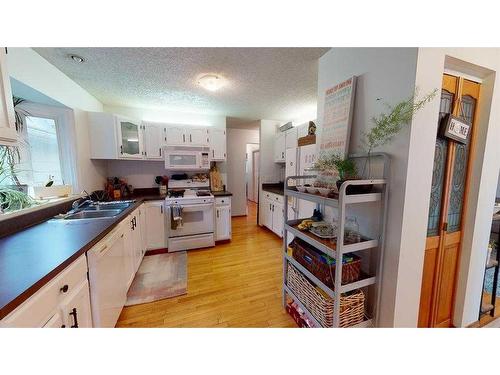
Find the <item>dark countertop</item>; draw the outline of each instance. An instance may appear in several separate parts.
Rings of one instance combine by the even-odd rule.
[[[263,184],[262,185],[262,190],[272,193],[280,195],[284,195],[284,183],[265,183]]]
[[[57,275],[80,256],[96,244],[130,213],[146,200],[160,200],[165,198],[157,194],[146,194],[148,195],[137,195],[124,198],[125,199],[133,199],[137,201],[115,218],[80,221],[49,220],[0,239],[0,319],[2,319]]]
[[[223,197],[232,196],[233,194],[227,191],[213,191],[211,192],[214,197]]]

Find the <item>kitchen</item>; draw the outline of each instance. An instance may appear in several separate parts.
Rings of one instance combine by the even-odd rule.
[[[40,54],[57,64],[63,63],[69,69],[83,69],[96,52],[91,49],[79,49],[78,53],[86,53],[83,64],[70,50],[13,48],[2,55],[2,75],[11,74],[10,83],[4,78],[4,90],[26,100],[17,105],[14,112],[23,114],[28,119],[18,137],[21,146],[34,145],[34,123],[45,117],[42,110],[58,112],[54,133],[44,128],[62,157],[59,165],[50,164],[52,186],[42,187],[34,182],[33,195],[41,204],[1,215],[0,264],[4,281],[0,289],[1,312],[0,327],[88,327],[151,326],[147,317],[140,323],[134,309],[148,301],[162,303],[178,302],[197,293],[196,260],[200,257],[218,257],[226,265],[228,254],[235,258],[221,271],[236,293],[243,293],[258,280],[258,275],[230,275],[235,259],[243,268],[245,257],[255,260],[249,269],[270,265],[266,276],[280,290],[281,232],[260,219],[264,208],[252,207],[246,216],[232,212],[232,201],[246,206],[245,186],[236,183],[240,174],[227,173],[245,166],[231,166],[231,160],[240,160],[239,150],[227,149],[227,137],[240,137],[240,126],[226,116],[176,112],[149,111],[147,116],[133,108],[107,107],[108,112],[54,107],[54,100],[43,93],[43,87],[32,88],[15,61],[31,61],[35,69],[54,69]],[[225,306],[223,301],[214,321],[197,321],[188,326],[295,326],[294,322],[283,309],[279,291],[266,301],[253,319],[241,320],[236,306]],[[181,276],[166,293],[167,299],[142,295],[142,304],[127,306],[145,274],[140,265],[163,256],[169,256],[181,265],[173,274]],[[285,146],[277,127],[291,121],[258,120],[258,133],[273,132],[260,140],[263,152],[270,147],[277,150]],[[260,207],[267,198],[266,185],[280,183],[285,177],[285,159],[276,160],[263,168]],[[309,130],[309,121],[316,114],[308,106],[309,115],[300,110],[301,120],[294,114],[295,139]],[[265,255],[255,249],[249,254],[250,233],[266,242]],[[218,284],[218,270],[204,277],[214,279],[210,287],[220,293],[224,302],[226,283]],[[81,195],[48,200],[70,186],[74,193],[82,191]],[[46,174],[38,178],[35,163],[31,161],[32,178],[45,185]],[[177,323],[166,324],[170,309],[165,309],[163,318],[155,326],[182,326]],[[196,81],[199,90],[211,91],[213,77],[208,77],[205,90],[200,80]],[[283,219],[281,210],[275,209],[275,226]],[[45,247],[52,247],[50,260],[43,256]],[[58,129],[66,117],[70,118],[67,129]],[[319,56],[325,49],[306,51]],[[20,279],[17,270],[20,264],[25,271]],[[306,84],[315,91],[314,79]],[[58,73],[51,78],[68,80]],[[243,243],[246,248],[241,255],[238,249]],[[31,159],[37,150],[30,146]],[[268,289],[263,286],[258,292],[265,294]],[[292,148],[290,132],[288,148]],[[172,288],[179,294],[170,295]]]

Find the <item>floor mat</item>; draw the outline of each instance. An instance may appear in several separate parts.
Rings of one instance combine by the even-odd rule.
[[[126,306],[141,304],[181,295],[187,293],[187,254],[185,251],[172,253],[145,256],[139,268],[128,292]]]

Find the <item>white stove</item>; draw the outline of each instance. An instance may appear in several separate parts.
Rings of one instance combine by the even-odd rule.
[[[165,202],[169,252],[187,250],[215,246],[214,233],[214,197],[210,192],[208,179],[205,181],[196,181],[188,179],[186,180],[169,180],[168,185],[168,195]]]

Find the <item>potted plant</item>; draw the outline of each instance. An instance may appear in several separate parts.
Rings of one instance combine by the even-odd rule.
[[[371,120],[374,125],[369,131],[363,133],[362,147],[366,152],[368,156],[364,164],[362,175],[371,178],[371,152],[376,148],[384,145],[390,142],[405,126],[410,124],[413,116],[417,112],[421,109],[435,97],[438,91],[436,89],[426,95],[421,99],[417,100],[417,89],[411,97],[400,102],[393,106],[386,104],[388,111],[372,118]],[[367,176],[365,173],[368,166],[368,171]]]

